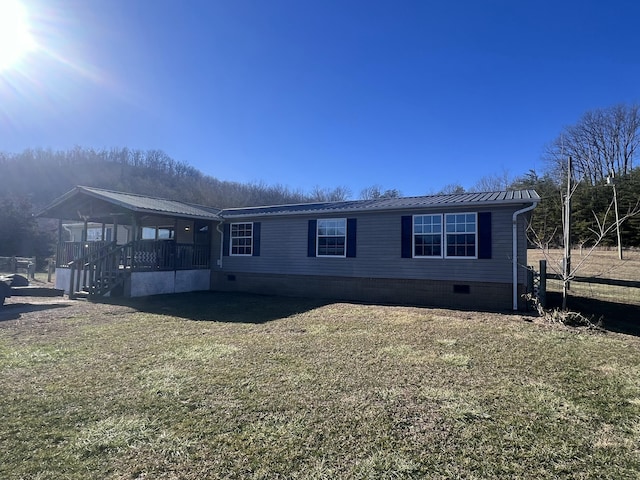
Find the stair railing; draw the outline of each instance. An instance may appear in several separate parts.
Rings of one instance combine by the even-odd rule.
[[[70,272],[69,298],[76,298],[79,292],[87,292],[89,296],[104,295],[108,293],[123,282],[126,270],[120,267],[126,257],[126,252],[131,250],[132,243],[122,245],[110,244],[100,249],[92,251],[86,255],[73,260],[68,265]]]

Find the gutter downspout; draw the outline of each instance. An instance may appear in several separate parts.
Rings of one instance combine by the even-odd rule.
[[[513,284],[513,310],[518,311],[518,281],[517,258],[518,249],[517,232],[517,217],[522,214],[532,210],[536,207],[538,202],[534,202],[529,206],[514,212],[512,218],[512,232],[513,230],[512,239],[513,249],[512,256]]]
[[[220,252],[218,264],[219,268],[222,269],[223,265],[223,260],[224,238],[224,231],[220,229],[224,222],[220,222],[216,225],[216,229],[220,234]]]

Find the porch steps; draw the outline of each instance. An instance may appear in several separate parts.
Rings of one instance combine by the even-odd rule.
[[[115,245],[109,244],[91,252],[85,256],[75,260],[69,264],[71,270],[70,291],[74,291],[69,298],[90,298],[107,296],[117,288],[123,285],[127,274],[126,270],[120,268],[120,261],[123,255],[123,251],[130,245]]]
[[[98,278],[96,280],[92,286],[87,289],[89,294],[99,296],[104,296],[111,292],[115,288],[123,284],[125,275],[120,272],[113,272],[113,273],[102,275]]]

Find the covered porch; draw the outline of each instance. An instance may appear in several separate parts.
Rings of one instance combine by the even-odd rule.
[[[64,290],[71,296],[135,296],[203,290],[210,288],[210,270],[212,258],[212,232],[218,222],[217,209],[166,200],[87,187],[76,187],[44,210],[38,216],[58,219],[58,245],[56,259],[56,287]]]

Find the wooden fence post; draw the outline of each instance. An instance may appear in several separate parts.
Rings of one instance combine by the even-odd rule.
[[[538,299],[541,307],[546,308],[546,284],[547,286],[546,278],[547,280],[546,273],[546,260],[540,260],[539,275],[539,284]]]
[[[76,273],[75,271],[76,269],[76,262],[74,259],[69,265],[70,269],[69,288],[69,294],[68,292],[69,299],[75,299],[75,294],[74,296],[75,288],[75,281],[74,281]]]

